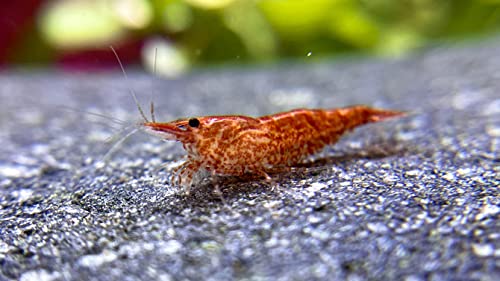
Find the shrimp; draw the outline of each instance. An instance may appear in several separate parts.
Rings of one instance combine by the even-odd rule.
[[[334,144],[345,133],[359,126],[369,123],[382,121],[390,118],[404,116],[404,112],[373,108],[361,105],[335,109],[298,109],[286,112],[255,118],[237,115],[197,117],[165,123],[147,120],[143,113],[144,122],[140,123],[139,128],[148,133],[159,137],[168,140],[181,142],[188,155],[185,163],[175,169],[172,179],[173,184],[178,184],[186,188],[188,193],[190,187],[194,184],[197,173],[206,170],[213,176],[242,176],[246,174],[252,174],[271,181],[269,173],[277,170],[290,168],[299,163],[308,156],[318,152],[326,146]]]
[[[166,140],[181,142],[188,155],[186,162],[174,169],[171,180],[173,184],[177,184],[185,188],[187,193],[196,182],[197,176],[204,171],[208,172],[213,176],[242,176],[248,173],[259,176],[271,182],[270,172],[288,170],[308,156],[318,152],[326,146],[336,143],[343,134],[359,126],[369,123],[382,121],[390,118],[404,116],[405,112],[373,108],[361,105],[334,109],[297,109],[290,111],[256,118],[238,115],[210,116],[182,119],[166,123],[156,122],[154,111],[154,105],[151,98],[150,108],[151,120],[147,118],[137,99],[135,92],[130,87],[130,93],[143,120],[138,127],[121,139],[119,143],[123,141],[139,129]],[[111,48],[116,57],[126,80],[128,80],[125,70],[115,50]],[[111,154],[118,145],[117,143],[107,154]]]

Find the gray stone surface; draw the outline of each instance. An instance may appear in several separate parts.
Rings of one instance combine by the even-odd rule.
[[[256,116],[301,107],[335,107],[360,103],[412,112],[407,118],[361,127],[292,172],[272,176],[281,187],[273,190],[263,181],[222,179],[222,198],[214,192],[210,181],[205,181],[188,196],[167,181],[171,168],[182,162],[184,154],[181,145],[138,134],[126,142],[104,163],[100,161],[111,145],[105,142],[121,124],[64,107],[105,114],[133,124],[139,117],[121,74],[70,75],[45,71],[25,72],[4,72],[0,76],[0,279],[41,280],[435,280],[500,280],[499,160],[500,134],[500,42],[490,42],[477,46],[431,50],[404,60],[375,60],[332,62],[306,65],[294,64],[266,68],[205,70],[175,81],[156,80],[153,84],[159,119],[164,120],[195,115],[238,113]],[[152,79],[143,73],[129,71],[130,83],[146,105],[151,93]],[[167,164],[167,171],[157,171],[163,162]]]

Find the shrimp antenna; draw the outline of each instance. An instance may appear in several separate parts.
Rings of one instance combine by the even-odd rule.
[[[104,162],[106,162],[112,154],[114,154],[115,151],[118,150],[121,145],[122,144],[130,137],[138,131],[138,129],[136,128],[134,129],[123,136],[114,144],[102,158],[101,160]],[[121,134],[122,132],[118,133]]]
[[[156,78],[157,66],[157,48],[155,48],[154,59],[154,67],[153,72],[154,76],[152,82],[152,87],[150,101],[150,110],[151,118],[153,123],[156,123],[155,113],[154,104],[153,99],[154,101],[154,82]]]
[[[61,109],[62,108],[69,111],[77,112],[88,115],[93,116],[99,117],[105,119],[114,123],[122,126],[126,124],[123,120],[102,114],[94,112],[87,111],[79,109],[64,105],[61,105]]]
[[[110,46],[110,48],[114,54],[119,64],[123,74],[126,81],[129,85],[129,90],[135,102],[140,114],[145,121],[148,122],[150,122],[149,121],[143,111],[139,103],[135,92],[131,86],[130,88],[130,85],[128,77],[121,61],[116,51],[113,47],[114,46]]]

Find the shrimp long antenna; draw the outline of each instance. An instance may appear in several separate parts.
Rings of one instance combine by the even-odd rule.
[[[121,137],[125,132],[129,131],[132,127],[136,127],[137,126],[136,124],[132,124],[125,127],[123,127],[120,129],[114,134],[106,139],[105,140],[106,143],[114,143],[120,139],[121,139]]]
[[[99,117],[105,119],[114,123],[121,126],[128,124],[126,122],[117,118],[94,112],[88,111],[83,110],[79,109],[64,105],[63,105],[60,107],[66,110],[77,112],[88,115],[93,116]]]
[[[135,92],[131,86],[130,88],[129,80],[125,70],[121,61],[116,51],[113,47],[114,46],[110,46],[110,48],[114,54],[119,64],[123,74],[126,81],[129,85],[129,90],[135,102],[140,114],[145,121],[148,122],[150,122],[149,121],[143,111],[139,103]]]
[[[118,149],[121,144],[127,140],[127,139],[138,131],[138,128],[135,128],[117,141],[108,151],[102,158],[101,160],[104,162],[106,162],[113,153]]]
[[[155,113],[154,104],[153,99],[154,101],[154,82],[156,77],[157,65],[157,48],[155,48],[154,59],[154,66],[153,73],[155,77],[153,77],[152,83],[152,87],[150,101],[150,108],[151,118],[153,123],[156,123]]]

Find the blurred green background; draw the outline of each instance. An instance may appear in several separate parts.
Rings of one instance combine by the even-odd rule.
[[[117,65],[109,48],[110,44],[116,49],[125,63],[143,65],[152,71],[156,51],[158,73],[168,76],[176,76],[196,67],[229,63],[245,64],[252,63],[268,63],[291,58],[312,61],[336,56],[355,55],[401,56],[415,50],[431,45],[457,42],[496,35],[500,22],[500,0],[148,0],[69,0],[47,1],[21,0],[2,8],[0,29],[8,29],[7,37],[2,39],[3,49],[0,56],[3,66],[24,65],[76,67],[83,69]]]

